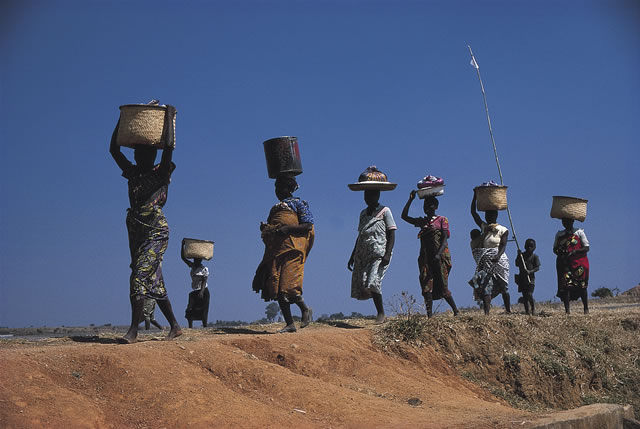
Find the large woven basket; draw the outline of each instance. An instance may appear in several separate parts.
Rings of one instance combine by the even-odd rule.
[[[586,219],[587,209],[587,204],[588,200],[573,197],[561,196],[553,196],[553,200],[550,215],[553,218],[568,218],[582,222]]]
[[[138,104],[129,104],[120,106],[120,123],[117,136],[117,144],[120,146],[133,147],[136,145],[146,145],[162,149],[164,148],[164,143],[161,138],[163,133],[165,113],[167,109],[166,106]],[[175,115],[173,125],[175,130]],[[175,131],[174,132],[174,146],[175,144]]]
[[[202,240],[187,238],[183,238],[184,254],[185,258],[196,258],[200,259],[209,260],[213,257],[214,243],[213,241]]]
[[[481,211],[498,210],[503,210],[507,209],[507,186],[479,186],[474,189],[476,194],[477,210]]]

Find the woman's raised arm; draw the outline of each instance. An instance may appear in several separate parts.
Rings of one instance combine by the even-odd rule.
[[[119,119],[112,134],[110,145],[110,152],[116,163],[123,172],[124,172],[131,168],[132,164],[121,151],[119,146],[117,144],[117,136],[120,122]]]
[[[172,170],[172,157],[175,146],[175,138],[174,119],[176,112],[175,106],[167,105],[167,111],[165,115],[164,130],[163,137],[165,145],[163,149],[160,165],[160,170],[170,173]]]
[[[476,224],[480,227],[482,227],[482,220],[477,212],[476,207],[476,194],[474,189],[474,194],[472,200],[470,209],[471,213],[472,216]]]
[[[408,215],[409,209],[416,195],[416,191],[412,190],[410,193],[409,197],[402,211],[401,216],[402,220],[415,226],[418,219],[411,217]]]

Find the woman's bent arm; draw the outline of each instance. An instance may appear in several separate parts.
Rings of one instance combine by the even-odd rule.
[[[474,193],[470,208],[471,214],[476,224],[480,227],[482,227],[482,220],[477,212],[476,207],[476,194],[474,189]]]
[[[401,214],[402,221],[403,220],[415,226],[417,219],[409,216],[408,214],[410,206],[415,197],[417,191],[413,190],[412,190],[410,194],[409,198],[405,205]]]

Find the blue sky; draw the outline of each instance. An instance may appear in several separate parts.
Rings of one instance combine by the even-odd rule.
[[[552,241],[561,223],[549,217],[552,195],[570,195],[589,199],[588,216],[583,225],[591,243],[591,290],[603,286],[625,290],[639,283],[636,248],[640,239],[638,190],[640,91],[640,4],[636,1],[252,1],[173,2],[161,1],[7,1],[0,6],[0,155],[0,326],[126,324],[129,318],[127,237],[124,219],[128,204],[126,183],[108,152],[109,138],[119,115],[118,105],[158,99],[178,108],[174,174],[165,211],[172,232],[163,267],[169,295],[181,324],[189,290],[189,271],[178,256],[182,236],[215,240],[215,257],[210,261],[212,301],[209,320],[255,320],[264,316],[265,303],[251,290],[251,280],[263,251],[258,228],[276,199],[266,171],[262,141],[281,135],[298,136],[303,166],[298,195],[308,200],[316,220],[316,243],[306,267],[304,295],[316,316],[338,312],[374,314],[373,302],[350,299],[350,272],[346,269],[364,196],[347,188],[367,165],[375,164],[399,185],[380,200],[391,208],[399,227],[393,259],[382,288],[385,301],[392,301],[404,290],[419,298],[416,229],[400,220],[401,210],[416,182],[428,173],[444,177],[447,186],[438,211],[450,219],[453,266],[449,286],[460,307],[474,304],[468,280],[475,270],[467,237],[474,224],[468,210],[474,185],[498,178],[477,77],[469,62],[467,43],[472,46],[482,73],[517,238],[536,238],[542,267],[537,279],[536,300],[552,299],[556,287]],[[512,261],[517,249],[512,241],[506,249]],[[411,215],[420,215],[420,203],[413,203]],[[518,295],[513,280],[510,285],[513,301]],[[508,225],[504,211],[499,220]]]

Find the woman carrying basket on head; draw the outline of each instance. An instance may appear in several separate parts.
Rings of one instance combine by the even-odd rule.
[[[583,230],[574,228],[574,220],[569,218],[562,218],[562,225],[565,227],[556,234],[553,246],[553,252],[557,255],[556,264],[558,284],[557,296],[563,301],[566,313],[570,314],[570,301],[582,298],[584,314],[589,314],[588,303],[588,296],[587,291],[589,275],[589,264],[587,253],[589,250],[589,242]]]
[[[194,257],[192,262],[185,254],[186,241],[183,239],[181,247],[181,258],[190,269],[191,283],[192,290],[189,294],[187,307],[185,311],[185,318],[187,319],[189,328],[193,328],[193,320],[202,320],[202,327],[207,327],[208,316],[210,301],[210,292],[208,287],[209,269],[203,265],[201,257]]]
[[[483,239],[482,247],[472,249],[473,255],[477,265],[475,274],[469,283],[473,287],[476,300],[482,303],[485,314],[489,314],[491,300],[498,295],[502,295],[506,313],[511,313],[510,306],[510,296],[508,292],[509,266],[509,261],[505,252],[509,232],[507,228],[497,223],[498,210],[485,210],[485,222],[483,222],[476,210],[476,195],[475,190],[471,205],[471,214],[475,222],[481,229]]]
[[[148,298],[154,299],[171,326],[167,339],[173,339],[182,333],[176,320],[166,291],[161,267],[163,256],[168,246],[169,228],[162,209],[166,202],[170,178],[175,166],[172,160],[174,141],[173,119],[176,112],[174,106],[167,106],[162,139],[165,143],[160,164],[155,164],[157,149],[151,146],[139,145],[134,146],[134,157],[136,164],[131,163],[121,151],[117,141],[117,137],[120,121],[116,126],[111,139],[110,152],[122,172],[122,176],[128,180],[130,207],[127,211],[126,221],[131,258],[130,301],[132,311],[131,326],[121,341],[128,343],[135,343],[137,338],[138,324],[143,318],[144,301]]]

